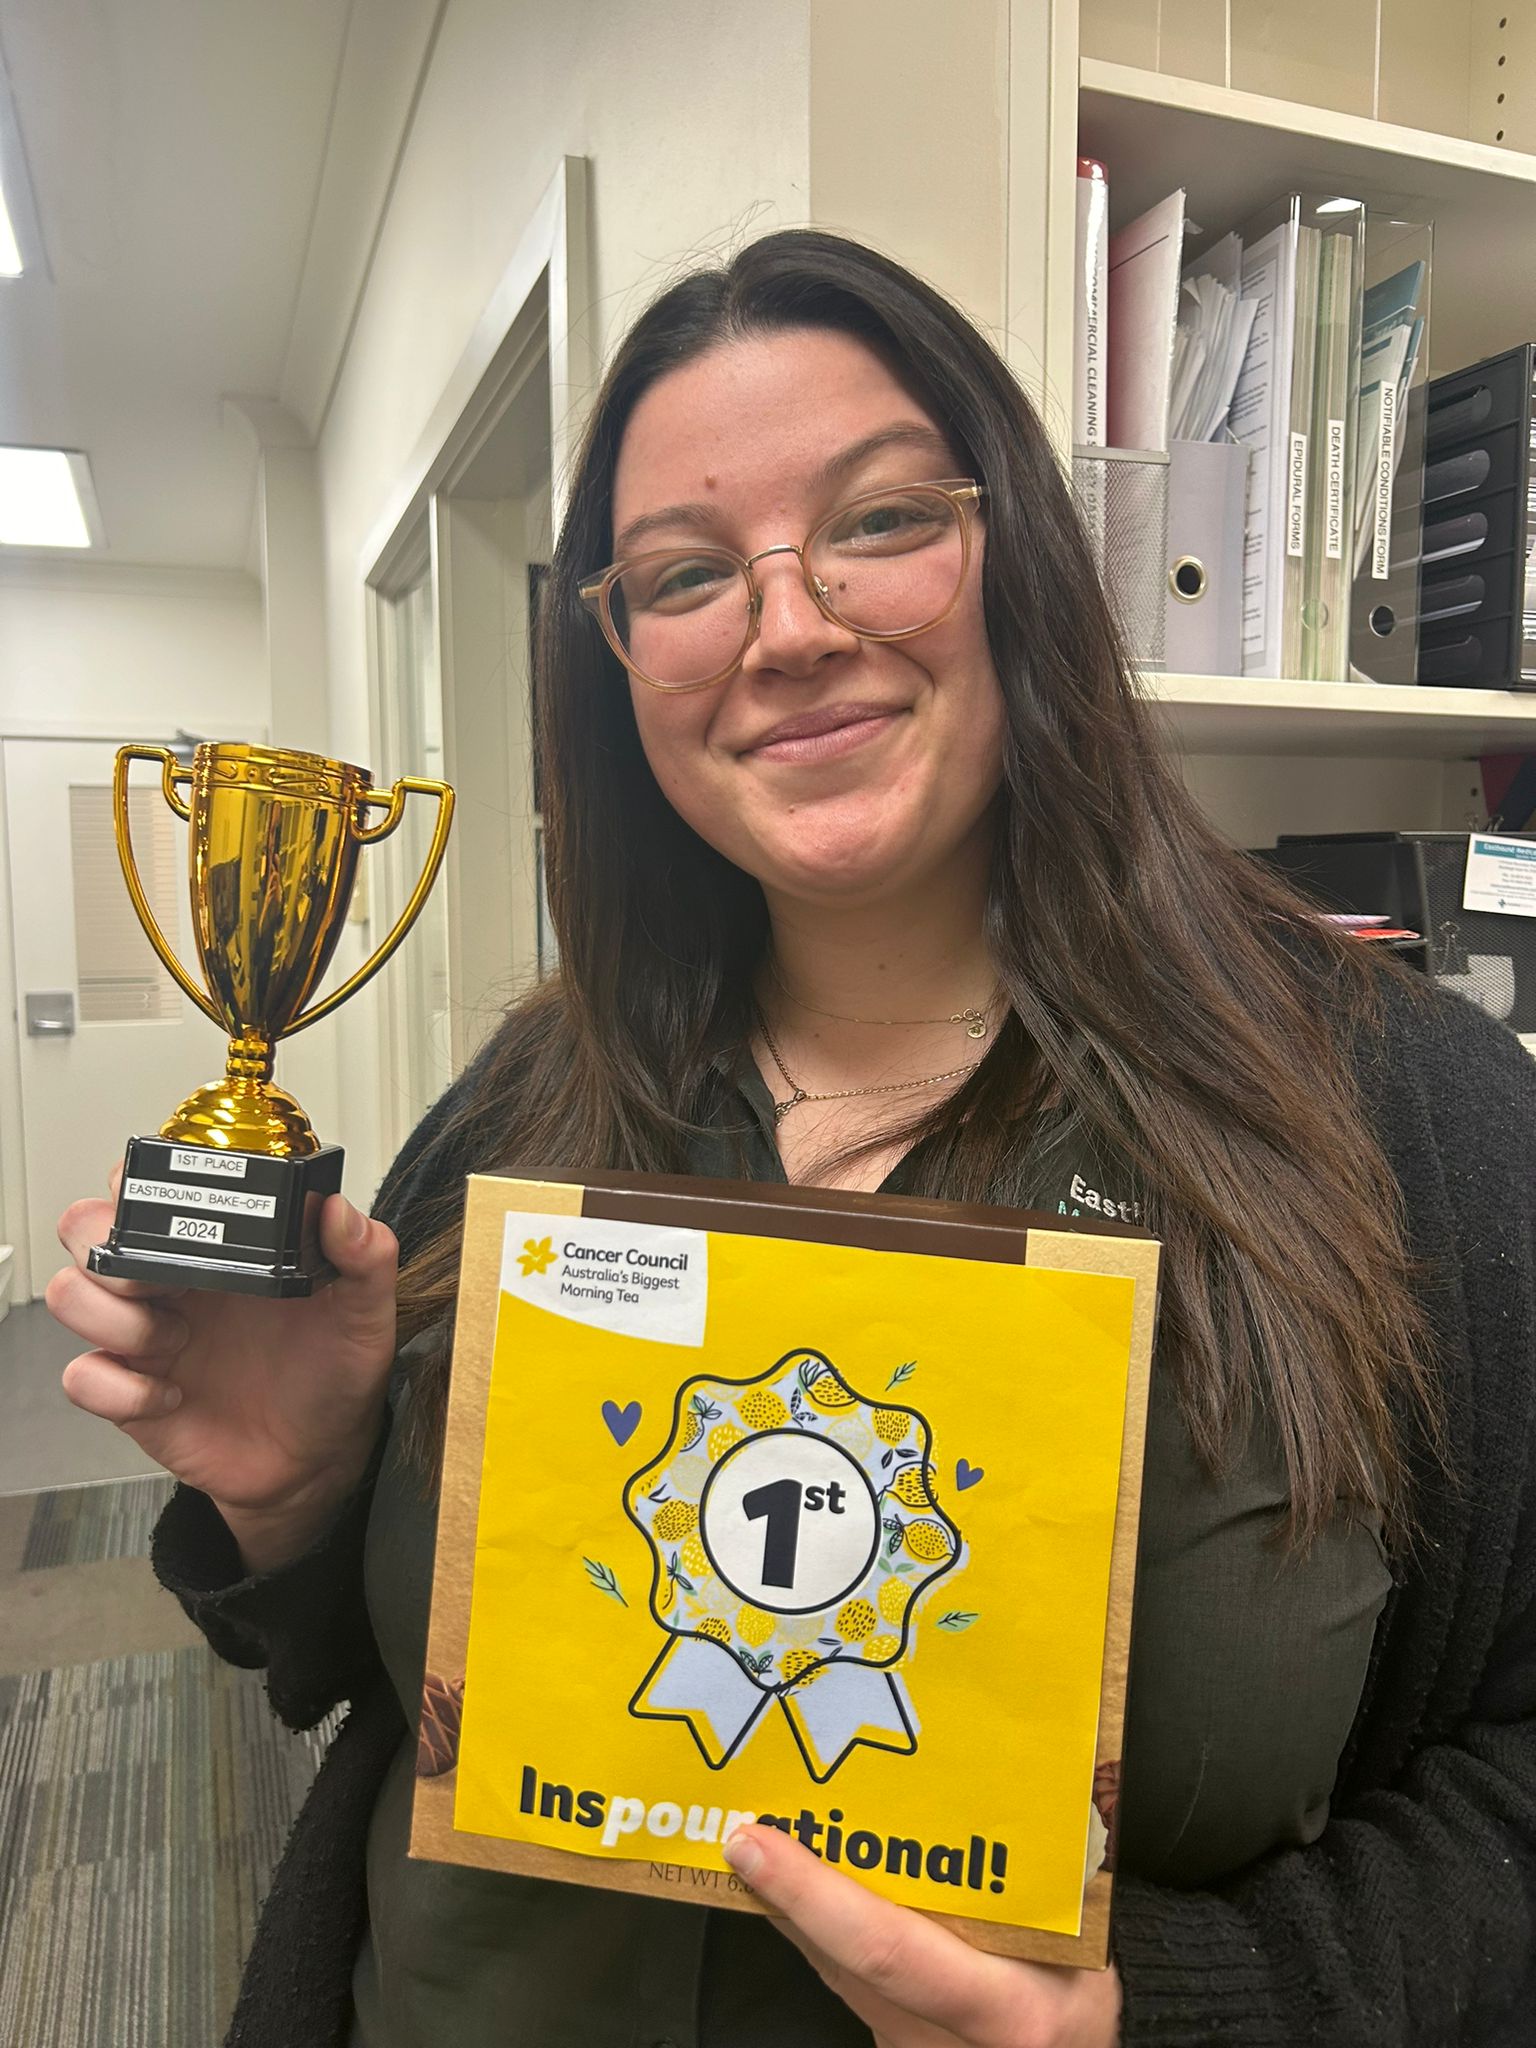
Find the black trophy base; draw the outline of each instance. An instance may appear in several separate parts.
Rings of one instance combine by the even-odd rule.
[[[87,1264],[93,1273],[175,1287],[191,1287],[279,1298],[308,1296],[335,1276],[318,1243],[318,1214],[325,1197],[340,1190],[344,1154],[339,1146],[327,1146],[303,1158],[284,1158],[180,1144],[158,1137],[129,1140],[115,1218],[106,1243],[91,1248]]]

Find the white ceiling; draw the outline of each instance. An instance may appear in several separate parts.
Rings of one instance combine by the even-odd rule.
[[[0,0],[0,42],[46,256],[47,274],[0,281],[0,441],[83,448],[91,461],[111,561],[235,568],[249,560],[256,467],[255,441],[221,402],[231,393],[281,401],[311,438],[322,422],[431,39],[441,0]]]

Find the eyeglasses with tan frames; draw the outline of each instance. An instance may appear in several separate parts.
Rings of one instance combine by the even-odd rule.
[[[772,554],[796,555],[808,594],[825,617],[864,640],[895,641],[930,630],[950,614],[959,600],[972,554],[972,522],[986,488],[970,478],[884,487],[856,495],[820,519],[798,546],[782,542],[747,557],[719,546],[667,547],[622,558],[579,586],[581,601],[594,613],[611,648],[630,674],[654,689],[677,692],[707,689],[735,673],[760,630],[764,598],[754,565]]]

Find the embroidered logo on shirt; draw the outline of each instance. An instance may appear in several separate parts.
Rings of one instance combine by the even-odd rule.
[[[1058,1214],[1078,1216],[1087,1211],[1109,1219],[1138,1224],[1142,1222],[1142,1205],[1137,1201],[1116,1200],[1086,1183],[1081,1174],[1073,1173],[1067,1198],[1058,1201]]]

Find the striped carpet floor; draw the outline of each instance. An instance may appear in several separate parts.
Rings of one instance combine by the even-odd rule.
[[[0,2048],[215,2048],[224,2031],[258,1906],[294,1813],[318,1765],[327,1731],[295,1739],[279,1727],[266,1707],[259,1675],[221,1665],[199,1641],[166,1646],[164,1613],[149,1594],[154,1642],[94,1661],[87,1642],[75,1641],[77,1656],[47,1668],[7,1669],[8,1631],[0,1640]],[[45,1594],[54,1643],[73,1597],[88,1622],[104,1579],[113,1588],[124,1570],[146,1576],[148,1537],[169,1484],[148,1478],[10,1498],[14,1572],[0,1574],[0,1603]]]

